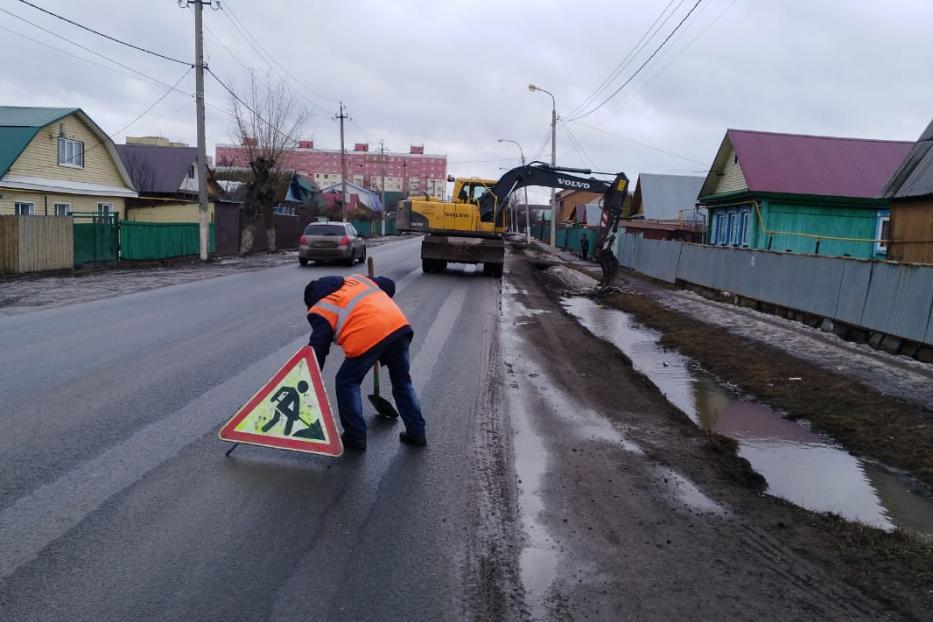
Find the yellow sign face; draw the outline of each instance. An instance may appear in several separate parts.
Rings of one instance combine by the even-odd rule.
[[[313,351],[306,345],[288,361],[277,373],[220,431],[219,436],[224,440],[335,456],[342,454],[342,446]]]

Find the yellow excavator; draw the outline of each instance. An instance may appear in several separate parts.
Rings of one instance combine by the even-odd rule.
[[[603,215],[597,235],[596,256],[603,270],[603,285],[610,284],[619,267],[612,250],[629,181],[624,173],[617,174],[612,182],[591,177],[582,177],[574,174],[592,175],[589,169],[553,167],[542,162],[533,162],[508,171],[498,181],[478,178],[458,178],[454,180],[453,201],[445,201],[429,197],[413,197],[400,202],[397,217],[397,230],[404,232],[425,233],[421,249],[422,266],[424,273],[443,272],[448,263],[482,263],[485,275],[502,277],[504,258],[504,237],[508,228],[506,202],[513,191],[526,186],[541,186],[603,193]]]

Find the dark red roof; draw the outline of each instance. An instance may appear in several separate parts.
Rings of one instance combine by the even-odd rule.
[[[863,198],[875,198],[911,149],[913,142],[798,135],[729,129],[728,136],[734,148],[750,191]]]

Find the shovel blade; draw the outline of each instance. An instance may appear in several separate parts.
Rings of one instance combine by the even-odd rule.
[[[377,415],[385,419],[395,420],[400,416],[392,404],[387,400],[377,395],[369,395],[368,398],[371,403],[374,407],[377,413]]]

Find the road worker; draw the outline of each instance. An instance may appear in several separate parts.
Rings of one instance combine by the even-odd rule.
[[[398,439],[403,443],[415,446],[426,446],[425,424],[410,376],[408,351],[414,333],[405,315],[393,300],[396,284],[387,277],[368,278],[359,274],[346,277],[328,276],[309,282],[304,291],[304,302],[308,309],[307,318],[312,328],[309,345],[314,349],[319,366],[323,369],[332,341],[343,347],[346,358],[336,375],[335,383],[339,417],[344,431],[341,437],[346,448],[366,450],[366,425],[362,413],[361,382],[377,361],[388,369],[394,400],[405,426]]]

